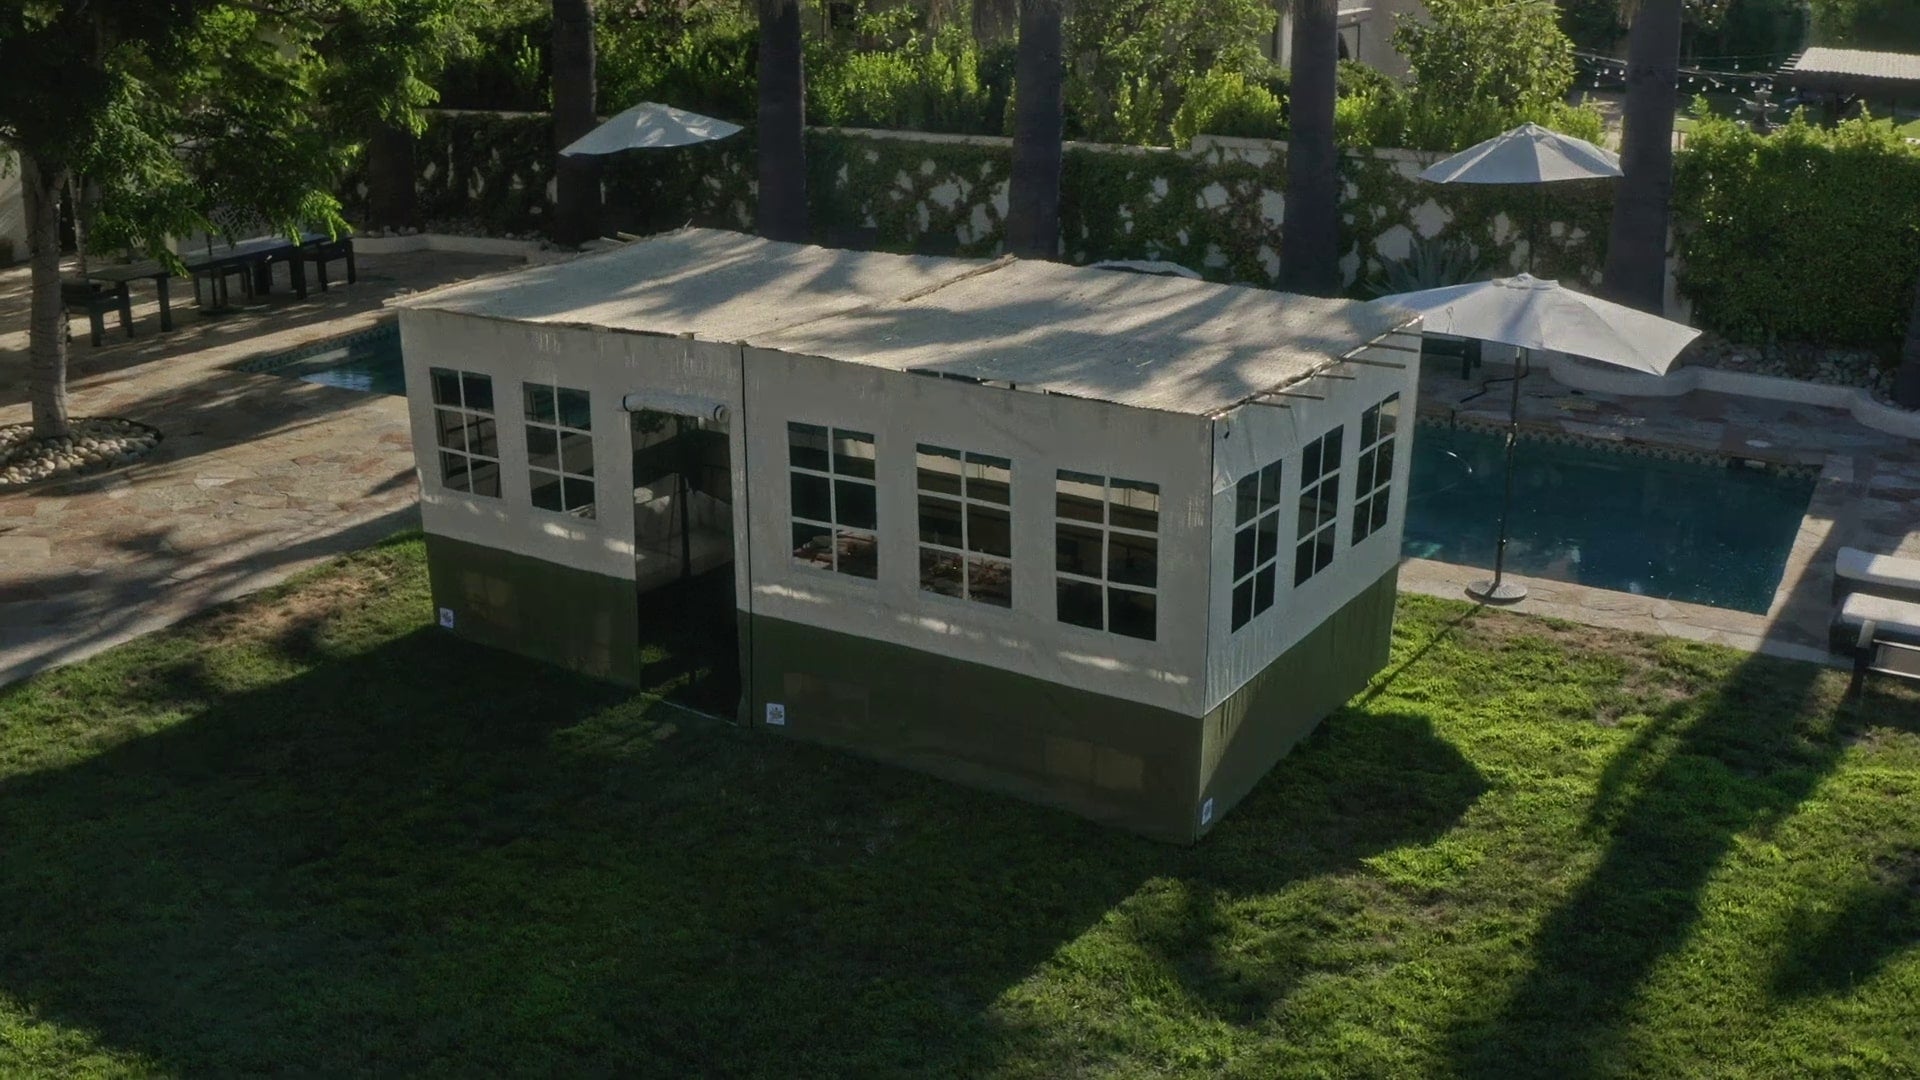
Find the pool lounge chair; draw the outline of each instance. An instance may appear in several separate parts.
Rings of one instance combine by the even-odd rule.
[[[1837,603],[1854,594],[1864,594],[1920,603],[1920,559],[1875,555],[1854,547],[1842,547],[1837,554],[1835,568],[1834,598]]]
[[[1860,693],[1868,674],[1883,674],[1920,681],[1920,604],[1865,594],[1853,594],[1846,599],[1836,619],[1836,630],[1851,635],[1854,656],[1853,679],[1848,691],[1850,696]]]

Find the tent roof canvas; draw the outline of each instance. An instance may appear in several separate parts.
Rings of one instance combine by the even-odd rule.
[[[595,327],[749,345],[876,367],[1013,383],[1022,388],[1169,412],[1210,415],[1299,380],[1407,324],[1416,316],[1387,306],[1290,295],[1254,288],[1037,261],[987,260],[848,251],[776,242],[719,230],[685,229],[592,256],[468,282],[396,300],[394,306],[542,324]]]

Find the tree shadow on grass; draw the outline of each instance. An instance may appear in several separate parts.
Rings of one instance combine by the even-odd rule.
[[[1819,912],[1801,911],[1791,919],[1787,948],[1774,967],[1769,991],[1778,1000],[1848,993],[1877,974],[1895,956],[1913,946],[1912,928],[1920,924],[1920,851],[1909,850],[1875,859],[1867,869],[1866,880],[1853,885],[1834,906]]]
[[[242,691],[200,652],[174,653],[115,698],[152,716],[179,710],[189,718],[79,760],[1,782],[0,988],[42,1019],[86,1030],[107,1047],[181,1073],[948,1075],[978,1073],[1000,1059],[1011,1037],[992,1017],[994,1000],[1152,879],[1173,875],[1220,894],[1272,888],[1446,826],[1478,781],[1419,721],[1349,722],[1306,745],[1199,849],[1176,849],[844,755],[731,730],[601,685],[421,629],[353,653],[302,620],[291,621],[266,664],[293,674]],[[1196,977],[1230,1009],[1234,973],[1203,971]],[[1395,780],[1410,760],[1423,774]]]
[[[1533,943],[1531,967],[1503,1001],[1492,1001],[1463,1019],[1454,1032],[1452,1050],[1459,1071],[1479,1076],[1547,1075],[1569,1077],[1634,1071],[1620,1056],[1628,1008],[1660,961],[1685,945],[1700,918],[1701,894],[1740,834],[1786,819],[1837,765],[1845,747],[1829,687],[1817,688],[1823,667],[1754,656],[1705,691],[1698,702],[1679,702],[1649,720],[1641,736],[1609,762],[1587,822],[1587,830],[1607,837],[1601,861],[1563,904],[1547,917]]]

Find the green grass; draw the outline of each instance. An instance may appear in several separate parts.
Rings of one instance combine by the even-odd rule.
[[[362,554],[267,595],[0,693],[0,1075],[256,1074],[950,1076],[1916,1075],[1920,1051],[1920,696],[1876,688],[1858,711],[1839,707],[1844,675],[1703,646],[1614,635],[1415,597],[1402,600],[1394,663],[1363,698],[1326,723],[1198,847],[1176,849],[862,760],[708,722],[557,671],[466,645],[429,627],[421,545],[410,537]]]

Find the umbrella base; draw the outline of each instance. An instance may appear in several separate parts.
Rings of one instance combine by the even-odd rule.
[[[1525,599],[1528,594],[1526,587],[1516,582],[1503,580],[1497,583],[1491,580],[1482,580],[1470,584],[1466,591],[1473,598],[1487,604],[1510,604]]]

